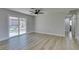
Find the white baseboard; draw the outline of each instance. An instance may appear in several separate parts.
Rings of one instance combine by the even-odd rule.
[[[63,37],[65,37],[65,35],[57,34],[50,33],[40,32],[36,32],[34,33],[39,33],[44,34],[53,35]]]
[[[31,32],[27,32],[28,34],[33,33],[34,33],[32,30]]]

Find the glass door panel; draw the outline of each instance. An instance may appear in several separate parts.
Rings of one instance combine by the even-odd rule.
[[[25,18],[21,18],[15,17],[10,16],[9,19],[9,37],[13,37],[19,35],[27,33],[26,32],[26,19]]]
[[[20,27],[19,25],[20,31],[19,30],[20,34],[22,34],[26,33],[26,19],[24,18],[19,18],[20,22],[19,20],[20,23]]]
[[[19,31],[18,26],[18,18],[16,17],[11,17],[10,15],[9,20],[9,37],[12,37],[18,35],[18,29]]]

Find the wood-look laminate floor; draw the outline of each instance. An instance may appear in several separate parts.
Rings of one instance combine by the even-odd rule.
[[[31,33],[27,35],[18,36],[18,37],[11,38],[7,40],[3,41],[0,42],[0,50],[78,50],[79,48],[79,46],[78,41],[74,40],[67,40],[63,37],[56,36],[43,34],[35,33]]]

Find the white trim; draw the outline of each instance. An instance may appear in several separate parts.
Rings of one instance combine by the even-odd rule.
[[[65,37],[65,35],[57,34],[50,33],[40,32],[35,31],[35,32],[33,30],[32,32],[28,32],[28,34],[32,33],[39,33],[44,34],[53,35],[58,36]]]
[[[27,32],[27,34],[34,33],[34,31],[29,31],[31,32]]]
[[[36,32],[34,33],[39,33],[44,34],[53,35],[58,36],[65,37],[65,35],[57,34],[50,33],[40,32]]]

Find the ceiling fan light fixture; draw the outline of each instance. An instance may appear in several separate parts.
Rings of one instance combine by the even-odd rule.
[[[41,13],[41,8],[31,8],[29,12],[33,13],[31,14],[37,14],[35,15],[42,14],[44,13],[42,11]]]

